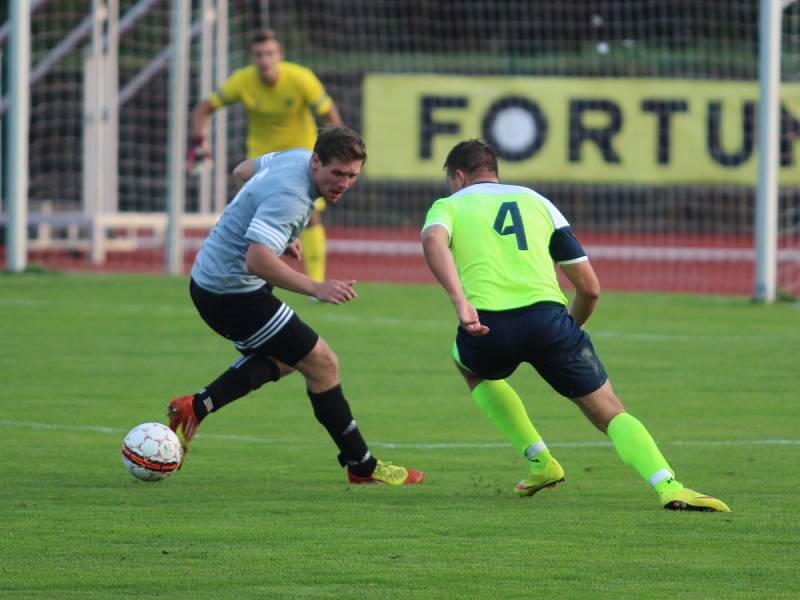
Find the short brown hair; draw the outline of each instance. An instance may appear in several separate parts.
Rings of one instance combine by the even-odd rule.
[[[360,135],[355,131],[345,126],[330,125],[323,128],[319,133],[313,152],[316,153],[323,165],[328,164],[333,158],[346,162],[361,161],[366,163],[367,156],[364,143]]]
[[[269,41],[274,41],[280,44],[280,40],[277,34],[274,30],[270,29],[263,29],[254,33],[251,39],[251,45],[263,43]]]
[[[453,176],[456,170],[460,170],[468,175],[478,170],[485,169],[497,175],[498,171],[497,155],[491,147],[477,139],[471,139],[460,142],[452,148],[445,161],[444,168],[448,176]]]

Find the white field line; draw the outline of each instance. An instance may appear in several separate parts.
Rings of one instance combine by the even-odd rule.
[[[123,428],[91,425],[78,425],[32,422],[2,419],[0,426],[22,429],[29,429],[117,434],[123,434],[127,431]],[[435,450],[511,448],[510,444],[502,443],[468,443],[464,442],[440,443],[408,443],[372,441],[369,445],[392,449],[426,449]],[[661,445],[672,446],[800,446],[800,439],[763,439],[761,440],[684,440],[662,441]],[[293,440],[284,440],[255,436],[231,434],[197,434],[203,439],[257,443],[294,444]],[[581,448],[612,447],[609,441],[572,441],[570,442],[548,442],[548,447],[563,448]]]
[[[756,255],[755,250],[750,248],[730,247],[675,247],[620,245],[588,245],[585,249],[590,258],[605,259],[641,260],[675,262],[685,262],[708,261],[712,262],[743,261],[754,262]],[[346,239],[330,239],[327,243],[328,252],[338,254],[360,254],[386,256],[422,256],[421,242],[415,241]],[[800,250],[792,249],[780,249],[777,253],[778,260],[788,262],[800,262]]]

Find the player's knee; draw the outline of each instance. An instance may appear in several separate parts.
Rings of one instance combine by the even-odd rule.
[[[319,338],[318,342],[303,362],[307,362],[315,374],[320,375],[334,375],[338,376],[339,370],[339,362],[337,356],[324,339]]]
[[[465,368],[456,362],[453,362],[455,366],[464,379],[470,391],[471,391],[484,380],[482,378],[469,371]]]

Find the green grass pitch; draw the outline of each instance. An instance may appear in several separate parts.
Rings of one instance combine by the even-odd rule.
[[[732,514],[673,513],[659,509],[656,497],[569,402],[559,397],[524,366],[512,378],[539,430],[567,471],[566,484],[521,501],[510,492],[525,466],[473,403],[449,359],[455,317],[443,293],[434,286],[361,284],[357,301],[340,307],[314,304],[288,293],[282,296],[329,341],[340,357],[344,389],[364,433],[378,457],[424,469],[428,480],[419,488],[349,487],[335,460],[335,448],[314,418],[299,375],[267,386],[205,421],[181,472],[155,485],[134,480],[121,466],[120,445],[125,432],[138,423],[164,419],[165,405],[173,396],[195,391],[222,371],[236,356],[232,347],[207,329],[191,307],[185,279],[136,276],[0,276],[0,597],[9,598],[782,598],[797,597],[800,568],[800,391],[800,310],[797,305],[753,306],[744,298],[606,293],[587,328],[623,402],[648,427],[683,482],[730,503]]]

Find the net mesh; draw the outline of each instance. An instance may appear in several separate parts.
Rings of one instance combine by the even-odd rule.
[[[101,264],[91,264],[91,227],[81,215],[84,211],[84,171],[91,172],[95,165],[84,163],[85,86],[89,85],[86,63],[91,44],[92,5],[83,0],[33,1],[31,17],[31,109],[29,167],[29,213],[33,215],[62,215],[66,218],[30,229],[30,261],[54,268],[162,271],[164,263],[164,220],[154,226],[148,221],[126,221],[124,216],[165,211],[167,188],[167,149],[169,78],[170,0],[119,0],[118,77],[118,172],[116,208],[122,216],[106,228],[104,234],[117,243],[109,244]],[[231,65],[245,60],[236,50],[263,16],[259,4],[243,0],[230,2],[228,29],[232,43]],[[199,99],[201,2],[194,1],[191,16],[191,61],[189,93],[192,107]],[[239,142],[244,136],[243,111],[231,109],[231,162],[242,159]],[[187,212],[198,210],[198,181],[187,179]],[[190,265],[200,230],[190,234],[186,264]],[[8,2],[0,8],[0,22],[8,22]],[[8,73],[8,52],[4,53],[3,72]]]
[[[708,81],[757,81],[758,3],[730,0],[716,3],[607,1],[525,2],[436,2],[430,1],[324,2],[297,4],[281,0],[270,2],[270,24],[282,33],[288,58],[312,66],[328,87],[349,122],[364,126],[362,82],[366,74],[382,73],[549,78],[647,78]],[[753,238],[754,186],[728,183],[654,184],[552,181],[532,164],[529,175],[502,179],[530,186],[553,200],[564,212],[584,242],[606,288],[742,293],[752,293],[754,270]],[[418,229],[432,200],[447,193],[441,182],[385,181],[365,178],[341,206],[325,216],[335,236],[364,239],[368,227],[375,239],[397,239],[404,227],[409,241],[417,239]],[[800,291],[798,276],[798,188],[786,185],[781,188],[779,287],[792,294]],[[799,10],[796,5],[785,10],[783,26],[783,78],[786,83],[797,79]],[[424,277],[424,265],[406,257],[396,263],[407,278]],[[378,253],[372,263],[377,272],[394,264]],[[348,243],[333,246],[346,252]],[[676,83],[678,94],[685,83]]]
[[[269,25],[280,34],[287,59],[312,68],[334,99],[346,123],[362,131],[370,130],[368,120],[379,118],[434,139],[436,168],[441,164],[441,149],[481,128],[463,125],[457,133],[428,132],[415,111],[393,114],[390,99],[368,104],[366,81],[381,74],[410,78],[434,73],[446,83],[450,77],[483,78],[473,86],[479,96],[482,81],[510,80],[521,84],[519,95],[544,105],[560,81],[630,82],[632,90],[648,81],[673,82],[676,98],[706,84],[757,84],[758,38],[758,3],[746,0],[701,3],[682,0],[521,2],[397,0],[230,1],[230,70],[247,64],[249,36],[256,24]],[[533,160],[519,165],[501,160],[502,180],[530,186],[557,203],[583,241],[606,288],[751,294],[754,276],[753,244],[754,178],[681,181],[679,177],[642,181],[626,176],[557,176]],[[448,194],[440,173],[415,176],[411,167],[400,177],[380,172],[381,154],[392,153],[393,136],[367,134],[369,161],[364,176],[340,204],[324,214],[329,240],[329,275],[368,279],[430,281],[418,244],[419,228],[433,199]],[[30,177],[31,211],[45,203],[54,210],[81,210],[82,73],[87,37],[32,86]],[[165,65],[119,105],[119,210],[125,212],[164,210],[169,66]],[[119,89],[124,90],[169,44],[169,1],[156,2],[135,25],[119,36]],[[790,181],[780,186],[779,287],[789,293],[800,294],[800,186]],[[86,2],[49,2],[32,15],[34,66],[88,17]],[[786,88],[800,79],[800,5],[792,3],[783,15],[782,77]],[[744,109],[734,119],[733,132],[717,132],[718,151],[731,162],[752,141],[755,113]],[[228,172],[243,157],[246,123],[242,107],[230,107],[228,115]],[[111,268],[161,268],[163,263],[156,239],[150,252],[140,243],[136,252],[120,252]],[[794,138],[799,132],[800,105],[785,118],[781,150],[784,161],[794,161]],[[198,101],[199,50],[197,36],[192,43],[191,105]],[[187,211],[198,207],[197,180],[188,181]],[[689,156],[707,156],[711,134],[706,132]],[[569,129],[568,121],[550,121],[548,133],[554,137]],[[578,147],[585,157],[598,151],[591,140]],[[446,107],[434,115],[442,122],[457,112]],[[121,17],[138,3],[120,0]],[[645,122],[653,129],[659,117],[650,111]],[[660,140],[658,152],[670,153],[669,140]],[[195,0],[192,21],[200,20],[200,2]],[[669,122],[674,129],[683,118],[674,111]],[[406,155],[398,139],[398,163]]]

